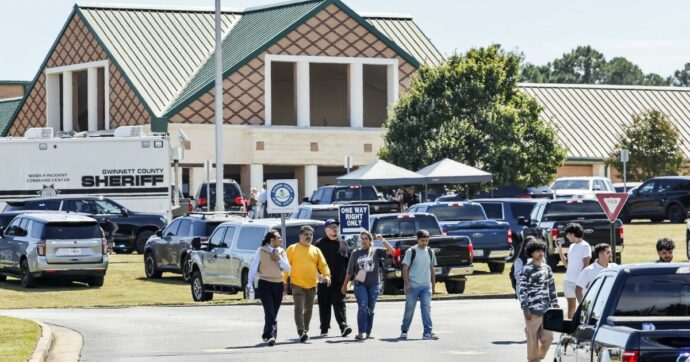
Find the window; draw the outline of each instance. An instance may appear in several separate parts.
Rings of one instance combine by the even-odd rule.
[[[653,181],[649,181],[651,182],[646,183],[639,187],[639,193],[642,195],[648,195],[652,193],[654,189],[655,185],[655,182]]]
[[[8,227],[6,232],[5,233],[6,236],[13,236],[17,235],[17,231],[20,230],[20,224],[22,223],[23,219],[24,218],[18,217],[12,221]]]
[[[271,88],[273,93],[271,110],[273,110],[272,125],[297,125],[296,93],[295,72],[295,63],[291,62],[272,62],[267,65],[271,67]]]
[[[43,225],[41,222],[33,221],[31,223],[31,237],[34,239],[40,239],[43,231]]]
[[[84,239],[101,238],[102,236],[100,227],[95,223],[49,223],[44,227],[43,238],[48,239]]]
[[[299,231],[303,225],[295,225],[293,226],[286,226],[286,235],[282,235],[284,243],[286,247],[299,242]],[[325,231],[323,226],[312,224],[308,224],[314,228],[313,240],[319,240],[325,236]],[[271,229],[280,232],[280,225]]]
[[[312,209],[312,212],[310,217],[308,218],[315,220],[320,220],[324,221],[328,219],[335,219],[337,220],[339,218],[338,209]]]
[[[221,222],[212,222],[196,221],[192,223],[193,229],[191,236],[197,236],[206,237],[210,236],[220,223]]]
[[[503,213],[503,205],[500,203],[492,203],[482,202],[484,203],[480,203],[486,214],[487,218],[495,220],[500,220],[504,218]]]
[[[180,225],[180,220],[175,220],[169,225],[165,229],[163,233],[163,237],[174,236],[176,236]]]
[[[554,190],[590,190],[590,180],[558,180],[550,187]]]
[[[122,213],[121,207],[117,205],[113,202],[108,200],[94,200],[96,210],[98,214],[118,214]]]
[[[346,201],[369,200],[377,200],[378,196],[372,187],[338,187],[336,193],[335,201]]]
[[[677,180],[673,187],[673,190],[676,191],[690,191],[690,180],[682,179],[681,180]]]
[[[429,211],[437,217],[438,221],[474,221],[485,220],[486,216],[481,205],[457,204],[462,206],[455,206],[451,205],[442,205],[431,207]]]
[[[210,243],[216,246],[221,244],[226,228],[219,228],[215,230],[215,231],[211,236],[209,242]]]
[[[615,277],[605,277],[602,286],[596,301],[594,304],[590,318],[600,322],[602,316],[603,310],[610,296]]]
[[[664,193],[669,191],[675,186],[676,182],[675,180],[663,180],[659,182],[658,183],[658,188],[656,192],[659,193]]]
[[[547,216],[562,214],[593,214],[604,213],[601,207],[597,201],[585,200],[587,201],[567,202],[556,202],[550,203],[546,212]]]
[[[432,235],[441,235],[442,233],[435,218],[431,217],[398,218],[398,217],[391,219],[380,219],[373,234],[381,234],[385,236],[406,236],[415,235],[417,230],[426,229]]]
[[[388,107],[387,76],[387,66],[383,65],[363,64],[363,87],[364,127],[381,127],[387,118]]]
[[[183,219],[180,224],[180,226],[177,232],[177,236],[183,237],[185,236],[189,236],[191,235],[190,230],[190,226],[191,222],[187,219]]]
[[[664,274],[662,275],[644,275],[630,276],[626,281],[620,296],[614,315],[619,316],[664,317],[690,317],[690,279],[687,274]]]
[[[234,226],[230,226],[226,228],[226,231],[223,240],[227,247],[231,247],[235,232],[236,232],[237,228]]]
[[[510,204],[511,211],[513,215],[514,218],[523,217],[527,218],[530,214],[534,208],[536,204],[530,203],[524,202],[526,203],[514,203]]]
[[[589,319],[595,300],[600,289],[602,284],[603,278],[597,278],[592,284],[587,291],[582,301],[580,308],[580,322],[583,324],[588,324]]]
[[[240,231],[237,244],[237,249],[246,250],[254,250],[259,248],[266,232],[264,228],[248,227],[243,227]]]
[[[593,185],[593,190],[600,191],[608,191],[608,189],[604,181],[599,179],[595,179]]]
[[[9,202],[3,211],[4,212],[12,211],[29,210],[58,210],[60,206],[60,200],[42,200],[38,201],[27,201]]]

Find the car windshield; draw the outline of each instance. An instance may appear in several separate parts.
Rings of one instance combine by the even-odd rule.
[[[43,236],[44,239],[81,239],[102,238],[101,228],[95,223],[49,223],[44,227]]]
[[[667,317],[690,317],[690,277],[686,274],[666,274],[662,275],[642,275],[628,277],[618,302],[614,315],[619,316]]]
[[[373,187],[341,187],[337,188],[335,197],[335,201],[346,201],[369,200],[377,200],[378,196],[375,191]]]
[[[555,181],[551,187],[551,189],[556,190],[590,190],[590,184],[589,180],[559,180]]]
[[[459,204],[440,205],[434,206],[429,209],[430,213],[434,214],[439,221],[473,221],[486,220],[486,216],[481,205],[476,205],[457,203]]]
[[[27,210],[59,210],[60,200],[41,200],[39,201],[26,201],[8,202],[3,211],[4,212],[16,211]]]
[[[598,202],[594,201],[588,201],[576,200],[578,201],[553,202],[548,205],[544,214],[545,216],[559,214],[591,214],[604,213],[601,207]]]
[[[238,188],[232,183],[224,183],[224,188],[223,195],[226,202],[230,201],[234,201],[235,198],[241,196],[238,192]],[[209,186],[211,197],[211,202],[215,202],[216,188],[214,183],[210,183]],[[207,188],[205,183],[201,189],[200,198],[207,198]]]
[[[286,247],[299,242],[299,231],[303,225],[294,225],[292,226],[286,226],[286,234],[283,238],[283,242],[285,243]],[[319,225],[310,225],[314,230],[312,243],[324,237],[325,233],[324,227]],[[272,229],[280,232],[280,226],[277,226]]]
[[[216,228],[222,222],[193,222],[193,236],[207,237],[211,235]]]
[[[376,229],[371,233],[376,234],[381,234],[385,236],[414,236],[418,230],[425,229],[432,235],[442,235],[442,233],[435,218],[428,216],[417,216],[408,218],[402,217],[398,217],[391,219],[380,219],[376,225]]]

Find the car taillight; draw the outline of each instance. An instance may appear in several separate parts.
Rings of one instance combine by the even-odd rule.
[[[559,232],[558,228],[554,227],[551,231],[551,235],[553,240],[555,241],[559,236]]]
[[[519,197],[521,198],[526,199],[530,199],[533,197],[529,194],[524,194]]]
[[[245,205],[244,204],[243,199],[242,197],[236,197],[234,200],[235,204],[241,206]]]
[[[622,352],[621,357],[621,362],[638,362],[639,360],[639,351],[637,350],[626,350]]]
[[[207,199],[205,198],[199,198],[198,205],[198,206],[202,207],[207,205]]]
[[[401,251],[400,247],[396,247],[393,251],[392,257],[393,263],[394,264],[396,265],[401,264]]]
[[[507,243],[510,245],[512,245],[513,242],[512,237],[512,231],[513,230],[509,229],[507,231]]]
[[[622,225],[620,227],[619,225],[618,232],[619,240],[623,240],[624,238],[624,229]]]
[[[40,240],[37,245],[37,252],[39,256],[45,256],[46,254],[46,240]]]
[[[468,251],[470,259],[470,262],[473,262],[474,254],[473,256],[474,247],[473,249],[473,244],[470,242],[468,246]]]

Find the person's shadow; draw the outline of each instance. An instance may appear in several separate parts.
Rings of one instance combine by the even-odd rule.
[[[523,341],[492,341],[491,343],[495,345],[511,345],[526,344],[526,340],[521,340]]]

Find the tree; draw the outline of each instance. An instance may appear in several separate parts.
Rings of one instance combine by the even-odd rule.
[[[553,71],[550,78],[552,82],[557,83],[597,84],[603,83],[605,71],[606,61],[603,54],[594,49],[590,46],[579,46],[569,53],[563,54],[562,58],[554,60],[553,65]]]
[[[620,149],[628,149],[630,153],[630,159],[627,165],[628,179],[642,181],[654,177],[664,175],[677,175],[685,162],[685,156],[680,147],[682,143],[678,131],[662,112],[656,110],[652,110],[633,117],[633,123],[626,128],[622,139],[617,145],[607,161],[608,164],[612,165],[622,174],[622,165],[620,161]]]
[[[521,81],[525,82],[536,83],[549,83],[551,72],[551,67],[550,63],[542,66],[538,66],[528,63],[522,68],[522,77]]]
[[[402,167],[415,170],[446,158],[451,158],[492,173],[495,184],[521,186],[546,184],[552,180],[557,168],[565,161],[566,151],[557,143],[555,131],[538,117],[542,109],[535,100],[519,90],[516,84],[520,78],[520,55],[503,51],[498,44],[485,48],[473,49],[462,55],[452,55],[442,64],[434,68],[422,67],[408,92],[400,99],[386,123],[385,145],[378,156]]]
[[[690,63],[685,63],[684,68],[676,71],[674,73],[670,80],[671,85],[675,86],[679,86],[686,87],[690,86]]]
[[[607,62],[604,68],[604,76],[603,83],[607,84],[624,85],[642,85],[645,80],[645,76],[642,70],[636,65],[623,57],[616,57]]]
[[[657,74],[653,73],[650,73],[646,75],[644,80],[643,85],[652,86],[667,86],[671,83],[669,79],[665,79],[661,76]]]

